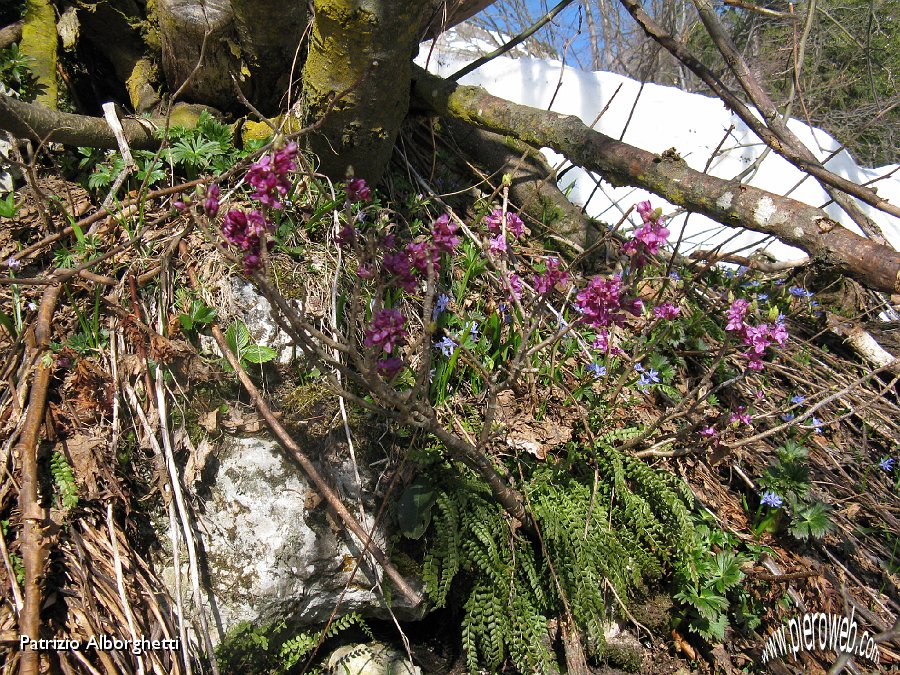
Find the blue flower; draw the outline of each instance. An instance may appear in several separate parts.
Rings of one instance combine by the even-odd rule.
[[[681,278],[678,272],[676,271],[671,271],[669,274],[669,278],[675,281],[679,281]]]
[[[477,343],[479,339],[479,325],[477,321],[473,321],[471,326],[469,330],[473,343]]]
[[[895,459],[888,457],[884,457],[879,464],[879,467],[887,472],[891,472],[895,464]]]
[[[645,370],[644,369],[643,365],[640,363],[636,363],[634,366],[634,370],[637,372],[641,373]]]
[[[607,374],[607,368],[596,363],[593,363],[586,367],[593,375],[595,379],[599,379]]]
[[[801,287],[794,286],[789,289],[789,293],[797,297],[803,297],[807,298],[811,297],[815,294]]]
[[[801,404],[805,402],[805,398],[801,395],[796,395],[791,398],[791,403],[796,404]]]
[[[761,504],[768,506],[772,508],[780,508],[783,504],[783,500],[780,496],[775,493],[771,491],[767,491],[763,493],[761,500]]]
[[[450,337],[446,336],[443,339],[435,344],[435,348],[440,349],[444,356],[448,357],[452,356],[456,347],[456,344]]]
[[[795,417],[795,415],[791,413],[785,413],[781,415],[781,419],[786,422],[788,422],[792,421]]]
[[[784,279],[779,279],[775,281],[775,285],[777,286],[781,286],[785,284],[786,283]]]
[[[442,293],[437,296],[433,310],[432,317],[432,321],[437,320],[441,313],[445,311],[450,299],[446,294]]]
[[[748,283],[749,287],[759,287],[762,283],[758,280],[754,280]]]
[[[648,372],[642,373],[640,378],[638,382],[638,387],[645,391],[651,383],[659,383],[660,381],[657,371],[650,369]]]
[[[769,295],[765,293],[761,293],[757,295],[757,299],[760,301],[764,301],[768,300],[769,296]]]
[[[822,433],[821,429],[822,423],[818,418],[814,417],[811,420],[811,424],[816,433]]]

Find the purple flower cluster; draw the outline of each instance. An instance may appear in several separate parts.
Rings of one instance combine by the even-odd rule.
[[[640,298],[626,299],[622,297],[622,281],[618,274],[609,279],[604,279],[599,276],[593,277],[588,283],[577,295],[575,306],[582,316],[582,321],[588,325],[597,328],[605,327],[615,324],[620,326],[624,324],[625,318],[622,309],[639,317],[644,304]]]
[[[761,504],[768,506],[771,508],[780,508],[783,504],[783,499],[779,495],[772,491],[765,491],[761,497]]]
[[[248,212],[237,209],[233,209],[228,211],[223,220],[221,230],[224,237],[229,243],[243,251],[244,272],[249,275],[260,266],[261,235],[272,227],[260,211],[256,210]]]
[[[408,332],[405,328],[406,319],[398,309],[382,309],[375,314],[365,333],[364,346],[369,347],[380,347],[385,353],[392,354],[396,346],[405,344]]]
[[[524,224],[520,217],[516,214],[511,212],[504,213],[502,209],[494,209],[491,214],[484,217],[483,221],[486,225],[489,232],[495,236],[489,238],[488,243],[490,254],[495,255],[507,251],[507,246],[506,233],[510,233],[517,239],[521,237],[524,233]]]
[[[744,345],[751,348],[743,355],[749,360],[748,367],[753,370],[762,370],[764,366],[762,360],[765,350],[774,343],[782,347],[789,337],[787,329],[780,319],[771,324],[764,323],[754,326],[747,324],[746,319],[749,303],[743,299],[734,300],[730,309],[726,311],[727,318],[726,331],[733,332],[740,336]]]
[[[445,214],[438,218],[434,223],[431,230],[431,241],[411,242],[399,250],[393,250],[397,245],[396,239],[392,234],[383,238],[380,245],[385,251],[382,266],[394,279],[398,286],[407,292],[415,291],[417,284],[416,272],[427,277],[429,265],[431,265],[436,276],[440,268],[440,257],[442,253],[453,254],[461,242],[457,232],[460,226],[450,221],[449,216]]]
[[[746,412],[745,406],[739,406],[736,411],[731,414],[727,423],[731,426],[737,427],[743,424],[748,426],[752,426],[752,419],[749,413]]]
[[[283,207],[281,199],[290,189],[289,173],[296,170],[296,159],[298,148],[296,143],[292,142],[283,148],[277,151],[272,155],[266,155],[250,166],[245,179],[255,190],[251,197],[269,208],[279,209]]]
[[[504,215],[503,210],[498,208],[493,210],[491,214],[484,217],[484,221],[490,233],[495,234],[503,234]],[[506,231],[518,239],[524,234],[524,223],[518,215],[509,211],[505,216]]]
[[[346,192],[347,198],[351,203],[362,202],[370,202],[372,198],[371,194],[371,190],[364,179],[358,178],[354,178],[347,181]]]
[[[669,301],[654,308],[653,313],[654,317],[666,320],[672,320],[678,317],[680,314],[681,309]]]
[[[219,211],[220,205],[219,201],[221,196],[221,192],[219,186],[216,184],[212,184],[208,187],[206,197],[203,202],[203,208],[210,219],[216,217]]]
[[[568,272],[560,269],[560,261],[555,257],[549,257],[546,262],[546,270],[543,274],[533,275],[532,281],[535,291],[539,294],[545,294],[554,288],[560,287],[567,284],[569,277]]]
[[[456,248],[460,243],[460,238],[456,234],[459,228],[459,224],[450,222],[450,218],[448,214],[443,214],[433,223],[432,230],[432,238],[436,249],[442,253],[453,254]]]
[[[657,255],[660,245],[664,244],[668,239],[670,232],[664,225],[660,209],[653,210],[649,201],[639,202],[636,208],[643,221],[642,225],[634,232],[634,238],[622,246],[623,252],[632,257],[635,266],[640,267],[646,264],[647,255]]]

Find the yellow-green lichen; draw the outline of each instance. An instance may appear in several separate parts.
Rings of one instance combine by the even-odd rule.
[[[58,35],[56,25],[55,13],[52,4],[49,0],[28,0],[26,4],[20,49],[22,54],[32,59],[30,66],[38,84],[39,92],[36,98],[37,102],[56,110],[58,93],[56,72]]]

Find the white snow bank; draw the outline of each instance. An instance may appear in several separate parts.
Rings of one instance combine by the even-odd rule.
[[[586,72],[563,66],[559,61],[498,57],[460,80],[462,84],[482,86],[492,94],[525,105],[577,116],[589,126],[608,103],[609,107],[594,127],[600,132],[656,154],[673,147],[693,168],[702,171],[721,142],[721,149],[710,165],[709,173],[730,180],[755,161],[766,147],[720,100],[655,84],[641,84],[624,76],[603,72]],[[675,207],[640,189],[616,188],[602,181],[598,185],[588,173],[576,168],[567,172],[560,183],[563,190],[574,184],[570,197],[578,204],[588,203],[588,214],[614,224],[629,206],[646,198],[663,207],[665,214],[675,213]],[[803,174],[774,152],[770,152],[747,184],[820,207],[830,200],[816,181]],[[900,172],[879,180],[897,169],[897,165],[869,169],[858,166],[847,151],[841,151],[825,165],[832,171],[856,183],[868,183],[891,202],[900,205]],[[669,226],[675,239],[687,221],[682,251],[715,245],[736,233],[700,215],[676,215]],[[754,232],[742,231],[722,249],[733,252],[759,247],[765,241],[767,251],[781,261],[801,257],[803,252]],[[439,76],[449,76],[463,66],[460,49],[443,50],[440,41],[432,52],[430,44],[423,44],[417,62]],[[822,161],[841,145],[824,131],[791,119],[789,127]],[[879,224],[890,242],[900,250],[900,220],[861,203],[861,208]],[[841,209],[833,204],[824,207],[830,216],[858,232],[857,228]],[[547,156],[554,165],[564,160],[556,153],[545,148]]]

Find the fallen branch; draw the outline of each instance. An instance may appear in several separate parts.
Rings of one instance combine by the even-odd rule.
[[[109,149],[119,149],[117,139],[103,118],[60,112],[41,104],[24,102],[0,93],[0,127],[19,138],[24,138],[39,142],[49,141],[72,145]],[[152,150],[160,147],[161,141],[153,135],[153,125],[146,121],[139,121],[135,119],[126,119],[122,121],[124,136],[131,148]]]
[[[499,133],[512,135],[535,147],[551,147],[579,166],[599,173],[612,184],[641,187],[693,212],[701,213],[725,225],[744,228],[775,236],[785,243],[802,249],[818,260],[835,266],[873,289],[890,292],[900,291],[900,252],[857,235],[834,221],[823,210],[763,190],[704,174],[691,168],[675,153],[653,154],[591,130],[576,117],[556,114],[513,103],[491,95],[481,88],[456,85],[417,68],[414,73],[414,93],[440,115],[461,119]]]
[[[61,290],[61,284],[47,287],[43,294],[38,316],[33,345],[29,351],[35,364],[35,374],[32,382],[24,425],[16,452],[21,464],[21,484],[19,494],[19,507],[22,519],[21,548],[25,574],[24,595],[24,604],[19,623],[20,635],[34,641],[40,638],[42,594],[41,585],[43,579],[46,556],[43,539],[43,529],[47,519],[46,511],[40,504],[38,491],[39,485],[37,454],[41,426],[45,418],[48,390],[53,368],[52,363],[48,363],[42,358],[49,342],[51,321]],[[37,675],[40,669],[39,652],[27,648],[22,651],[21,671],[22,675]]]

